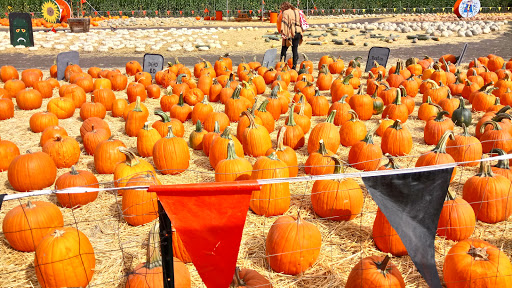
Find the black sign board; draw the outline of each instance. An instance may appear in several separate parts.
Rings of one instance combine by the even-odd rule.
[[[57,80],[63,80],[65,76],[65,70],[67,66],[72,65],[74,64],[79,65],[79,53],[76,51],[70,51],[68,52],[63,52],[58,54],[56,62],[57,66]]]
[[[11,44],[14,46],[19,46],[32,47],[34,46],[33,31],[31,17],[31,15],[27,13],[20,13],[14,12],[9,14],[10,38]]]
[[[274,67],[276,63],[277,51],[277,49],[270,49],[265,52],[264,57],[261,65],[267,68]]]
[[[146,72],[150,73],[153,78],[154,78],[156,73],[159,71],[163,70],[164,61],[164,57],[162,55],[158,54],[145,54],[143,60],[143,71]]]
[[[374,65],[373,64],[375,60],[380,66],[386,67],[390,52],[390,49],[386,47],[372,47],[369,51],[365,69],[365,72],[369,72]]]

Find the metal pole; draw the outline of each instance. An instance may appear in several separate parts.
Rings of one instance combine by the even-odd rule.
[[[159,223],[160,227],[160,245],[162,258],[162,262],[163,278],[164,288],[175,288],[174,274],[172,234],[172,226],[169,218],[162,206],[158,200]]]
[[[229,18],[229,0],[226,0],[226,11],[227,13],[226,18],[226,22],[228,22]]]

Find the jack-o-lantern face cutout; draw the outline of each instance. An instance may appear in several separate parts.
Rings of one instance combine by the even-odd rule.
[[[10,20],[11,44],[14,46],[19,46],[19,45],[23,46],[30,47],[34,46],[33,40],[32,27],[31,19],[29,14],[25,13],[11,13],[9,16]]]

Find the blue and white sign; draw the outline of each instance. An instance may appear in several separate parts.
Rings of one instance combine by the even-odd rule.
[[[458,8],[460,15],[464,18],[470,18],[476,16],[480,10],[481,6],[480,1],[478,0],[462,0]]]

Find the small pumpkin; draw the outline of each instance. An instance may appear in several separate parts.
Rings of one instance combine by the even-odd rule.
[[[383,153],[388,153],[393,156],[403,156],[407,155],[411,152],[413,143],[412,139],[412,135],[406,127],[401,125],[400,120],[396,119],[394,123],[385,130],[382,136],[381,144],[381,148]]]
[[[319,151],[318,150],[320,146],[319,141],[323,139],[325,145],[327,149],[335,153],[337,152],[340,145],[340,135],[336,126],[333,124],[334,118],[336,114],[336,110],[332,110],[324,122],[317,124],[311,131],[308,140],[308,153],[310,154],[315,151]]]
[[[154,145],[158,140],[162,138],[159,132],[155,129],[149,126],[150,122],[146,122],[143,128],[138,132],[137,137],[137,150],[138,154],[142,157],[151,157],[153,154],[153,149]]]
[[[305,166],[305,173],[309,175],[316,175],[331,174],[334,172],[335,164],[334,160],[332,160],[330,156],[336,155],[332,151],[328,150],[325,145],[323,138],[319,142],[319,150],[310,154],[306,161]]]
[[[201,121],[197,119],[196,125],[196,129],[192,132],[191,133],[189,137],[189,143],[191,148],[195,150],[202,150],[203,148],[203,142],[204,136],[209,132],[202,128]]]
[[[250,156],[257,157],[265,155],[266,151],[272,147],[272,142],[269,133],[264,126],[257,125],[254,116],[250,113],[244,110],[243,114],[249,119],[250,123],[248,127],[244,131],[242,136],[243,140],[242,142],[243,146],[244,153]],[[302,133],[302,128],[297,126],[299,133]],[[213,144],[215,146],[216,139]],[[294,113],[290,112],[292,115]]]
[[[446,152],[446,147],[448,139],[455,140],[454,136],[453,131],[449,130],[444,132],[439,141],[434,149],[429,152],[423,154],[418,158],[416,162],[415,167],[420,167],[425,166],[446,164],[451,163],[455,163],[455,161],[451,155]],[[454,167],[450,181],[452,181],[455,176],[457,171],[456,167]]]
[[[168,175],[168,174],[173,175],[179,174],[185,171],[189,166],[190,156],[188,146],[186,142],[183,138],[177,137],[172,133],[172,127],[169,127],[167,136],[157,141],[153,148],[153,160],[156,168],[163,174]]]
[[[85,170],[76,170],[72,165],[71,171],[61,175],[57,179],[55,183],[55,189],[59,190],[74,187],[99,188],[98,180],[93,173]],[[58,193],[56,194],[58,202],[64,207],[69,208],[79,207],[87,204],[93,202],[97,198],[98,192],[88,192],[86,193]]]
[[[215,168],[215,181],[217,182],[232,181],[249,180],[251,176],[252,170],[252,166],[249,161],[242,157],[237,157],[235,149],[235,144],[233,140],[229,140],[227,147],[227,158],[218,162]]]
[[[42,132],[48,127],[53,126],[57,126],[58,124],[58,119],[56,115],[52,113],[48,112],[39,112],[37,113],[36,113],[31,116],[29,121],[32,132],[37,133]]]
[[[455,197],[455,195],[448,191],[447,198],[444,204],[439,218],[437,231],[437,235],[453,241],[461,241],[470,237],[473,233],[476,223],[476,218],[473,209],[464,199]]]
[[[391,259],[387,254],[385,257],[375,256],[366,257],[360,260],[354,267],[349,274],[345,288],[375,287],[389,288],[393,287],[400,288],[405,288],[405,283],[401,274],[397,267],[389,261]]]
[[[340,140],[340,144],[346,147],[350,147],[354,145],[365,138],[367,131],[365,124],[359,120],[357,113],[351,109],[348,113],[352,116],[350,120],[346,122],[341,126],[339,130]]]
[[[266,151],[266,157],[275,152],[277,157],[288,165],[289,171],[289,177],[297,177],[299,167],[298,166],[297,154],[294,149],[288,146],[285,146],[283,142],[286,129],[286,126],[281,128],[278,134],[276,149],[271,148]]]
[[[65,137],[57,136],[53,139],[47,141],[43,147],[42,151],[48,154],[53,160],[57,168],[69,168],[77,163],[79,159],[80,155],[80,147],[78,142],[74,138],[70,137]]]
[[[444,133],[449,130],[454,130],[454,125],[453,121],[449,118],[443,116],[450,114],[446,111],[440,111],[437,115],[437,117],[428,121],[427,122],[424,129],[424,139],[426,144],[431,145],[436,145],[439,141]]]
[[[365,138],[352,146],[349,151],[348,160],[349,165],[359,170],[366,171],[372,171],[376,170],[380,166],[381,158],[383,158],[383,154],[380,146],[375,145],[373,142],[373,135],[376,130],[375,128],[368,132]]]

